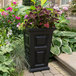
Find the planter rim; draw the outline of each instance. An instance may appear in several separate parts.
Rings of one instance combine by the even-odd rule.
[[[51,27],[53,28],[28,28],[24,29],[24,31],[27,30],[31,31],[36,30],[56,30],[56,27]]]

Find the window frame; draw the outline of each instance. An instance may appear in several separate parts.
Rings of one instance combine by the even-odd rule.
[[[60,4],[61,8],[63,6],[69,6],[69,2],[68,4],[62,4],[62,0],[60,0]],[[69,0],[70,3],[72,0]]]

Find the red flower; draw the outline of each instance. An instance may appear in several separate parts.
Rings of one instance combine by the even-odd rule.
[[[43,25],[47,28],[49,28],[49,23],[47,21],[47,23]]]
[[[10,20],[8,20],[8,23],[10,23]]]

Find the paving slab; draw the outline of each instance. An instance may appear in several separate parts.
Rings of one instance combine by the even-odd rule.
[[[65,54],[63,53],[58,56],[55,57],[56,59],[64,65],[74,73],[75,73],[76,76],[76,52],[73,52],[72,55]]]
[[[50,70],[41,71],[37,72],[31,73],[27,70],[24,71],[24,75],[22,76],[73,76],[71,75],[65,70],[63,69],[65,68],[61,67],[58,61],[53,61],[48,64],[48,65],[50,69]]]
[[[44,76],[53,76],[53,74],[51,73],[45,73]]]
[[[37,76],[42,76],[44,75],[40,72],[35,72],[34,75]]]

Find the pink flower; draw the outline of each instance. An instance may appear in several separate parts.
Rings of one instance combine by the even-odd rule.
[[[20,20],[20,17],[16,16],[15,18],[18,20]]]
[[[68,7],[63,7],[63,10],[68,11]]]
[[[14,17],[15,17],[15,15],[11,15]]]
[[[70,18],[68,17],[65,19],[70,20]]]
[[[12,3],[15,5],[18,3],[14,2]]]
[[[32,24],[32,23],[33,22],[29,23]]]
[[[40,22],[40,25],[44,24]]]
[[[20,25],[20,23],[18,23],[16,27],[19,27]]]
[[[8,14],[8,13],[4,11],[0,13],[2,14],[0,15],[7,16]]]
[[[10,12],[14,9],[11,7],[6,8],[7,12],[9,9]]]
[[[47,21],[47,23],[43,25],[47,28],[49,28],[49,23]]]
[[[29,15],[25,15],[24,19],[26,19],[28,16]]]
[[[60,15],[64,12],[62,11],[58,12],[58,14]]]

